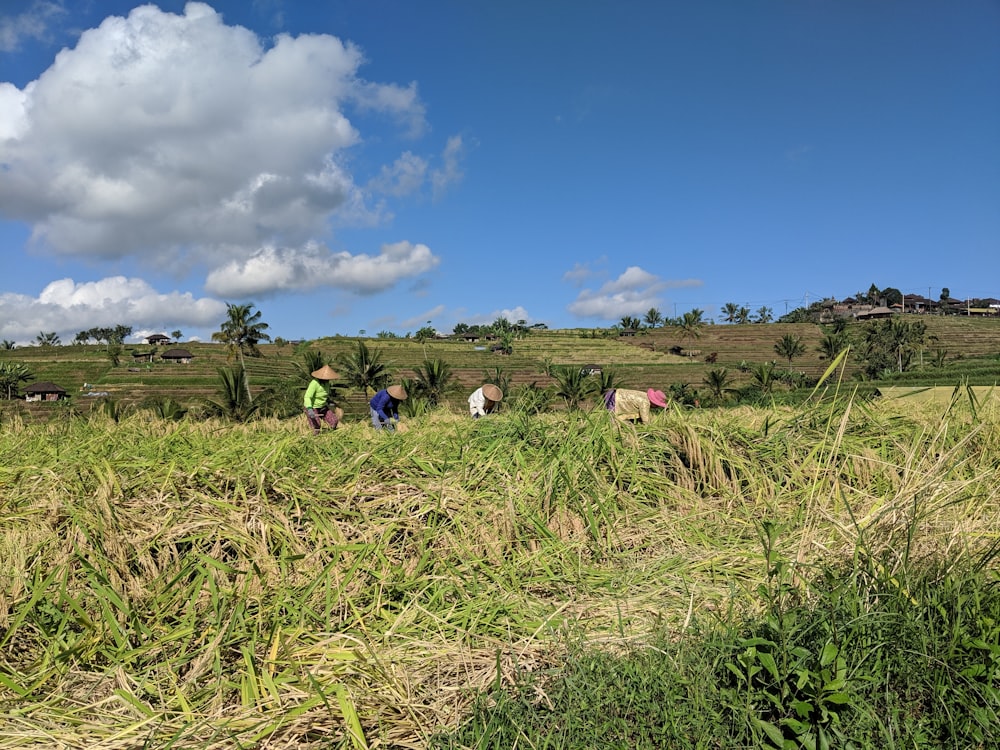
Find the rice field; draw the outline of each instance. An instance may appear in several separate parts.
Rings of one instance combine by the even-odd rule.
[[[6,417],[0,431],[0,748],[347,748],[504,747],[457,735],[485,696],[531,682],[535,704],[554,700],[558,678],[579,652],[619,655],[702,637],[710,623],[767,615],[775,601],[765,594],[780,572],[782,601],[818,602],[813,574],[865,559],[898,587],[910,568],[968,565],[991,577],[1000,521],[996,476],[1000,455],[997,401],[955,392],[945,405],[885,397],[872,403],[833,393],[797,408],[662,411],[650,425],[619,425],[604,410],[537,415],[506,413],[475,421],[441,412],[410,420],[407,432],[376,432],[361,421],[312,437],[304,421],[166,422],[135,414],[115,424],[96,415],[32,425]],[[993,700],[983,721],[995,720],[1000,692],[1000,647],[985,651]],[[823,745],[793,724],[781,724],[793,748]],[[782,747],[768,722],[757,721],[761,746]],[[523,735],[519,747],[589,746],[541,743]],[[699,747],[743,747],[707,736]]]

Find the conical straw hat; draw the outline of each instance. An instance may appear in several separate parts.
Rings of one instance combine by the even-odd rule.
[[[321,368],[311,373],[311,377],[321,380],[333,380],[339,378],[339,374],[331,368],[328,364],[324,364]]]
[[[496,402],[502,401],[503,393],[501,389],[495,385],[491,384],[486,384],[482,386],[482,390],[485,397],[491,401]]]
[[[407,396],[406,390],[400,385],[394,385],[390,386],[386,389],[390,396],[398,400],[406,400]]]

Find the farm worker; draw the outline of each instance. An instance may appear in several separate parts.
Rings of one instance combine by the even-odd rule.
[[[343,410],[339,408],[331,409],[331,381],[339,377],[338,373],[327,364],[310,374],[312,378],[305,392],[304,403],[305,413],[314,434],[319,434],[321,426],[324,421],[331,427],[336,429],[343,414]]]
[[[606,392],[604,398],[607,409],[614,414],[619,420],[628,421],[640,420],[644,425],[650,421],[650,406],[654,405],[662,408],[667,406],[665,394],[661,391],[650,388],[645,391],[622,389],[613,389]]]
[[[484,384],[470,395],[468,400],[471,416],[475,419],[497,411],[499,407],[499,403],[503,397],[502,389],[492,384]]]
[[[399,421],[398,407],[400,402],[407,399],[407,394],[402,385],[393,385],[377,392],[370,401],[370,407],[372,423],[377,430],[385,428],[391,430],[396,429],[392,420]]]

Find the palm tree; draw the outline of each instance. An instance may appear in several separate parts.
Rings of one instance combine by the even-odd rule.
[[[702,328],[704,324],[702,317],[703,311],[696,308],[684,313],[678,322],[678,326],[681,338],[686,340],[691,338],[696,339],[700,337]]]
[[[790,367],[794,358],[802,355],[805,351],[805,346],[799,337],[795,337],[790,334],[786,334],[774,344],[774,350],[776,354],[787,359]]]
[[[380,349],[369,349],[364,341],[358,340],[353,353],[344,353],[337,357],[337,362],[343,379],[347,384],[360,390],[368,397],[370,390],[377,391],[387,385],[391,377],[388,367],[382,360]]]
[[[579,367],[569,366],[564,366],[555,371],[556,384],[557,388],[555,395],[564,399],[568,408],[573,409],[579,408],[580,404],[593,394],[596,389],[594,381],[591,376],[583,375]]]
[[[748,308],[742,305],[736,313],[736,318],[735,322],[738,324],[747,324],[750,319],[750,312]]]
[[[60,337],[54,332],[40,332],[36,338],[36,342],[38,346],[58,346],[61,344]]]
[[[652,307],[645,313],[644,321],[648,327],[653,328],[660,326],[663,322],[663,317],[659,309]]]
[[[618,372],[611,368],[603,368],[597,378],[599,393],[603,394],[610,390],[614,390],[622,386],[621,378]]]
[[[739,307],[736,303],[728,302],[723,307],[723,311],[724,315],[723,320],[728,323],[733,324],[738,321],[739,311]]]
[[[842,333],[830,333],[823,336],[817,349],[821,354],[821,358],[832,360],[845,348],[849,345],[848,337]]]
[[[249,396],[249,392],[245,384],[245,370],[233,368],[219,368],[219,400],[206,400],[209,413],[226,417],[238,422],[247,421],[257,410],[257,405],[253,404]]]
[[[767,394],[771,392],[775,381],[775,364],[773,361],[754,365],[751,370],[751,374],[755,385],[759,388],[762,393]]]
[[[634,330],[641,327],[641,322],[638,318],[628,315],[622,317],[618,325],[623,330]]]
[[[326,358],[320,350],[314,349],[308,349],[303,352],[303,363],[296,363],[296,367],[303,380],[308,382],[311,377],[311,373],[321,368],[328,363]]]
[[[149,401],[147,404],[148,409],[159,418],[168,421],[178,421],[184,417],[188,410],[178,402],[169,397],[164,397]]]
[[[417,368],[414,385],[418,394],[426,398],[431,406],[436,406],[449,388],[453,378],[453,374],[450,365],[440,359],[424,360],[423,365]]]
[[[727,368],[724,367],[710,370],[705,376],[703,381],[713,397],[718,401],[722,401],[731,390],[729,387],[731,380]]]
[[[755,313],[756,317],[755,322],[762,324],[770,323],[773,319],[773,313],[772,309],[766,306],[762,306]]]
[[[243,375],[241,379],[246,389],[248,400],[252,402],[244,356],[258,357],[262,355],[257,345],[262,341],[271,341],[270,336],[264,332],[269,326],[261,320],[262,312],[253,310],[253,303],[242,305],[227,303],[227,319],[218,331],[212,334],[212,340],[227,344],[230,358],[238,355]]]

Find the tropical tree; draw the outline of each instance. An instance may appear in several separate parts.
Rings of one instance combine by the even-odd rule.
[[[36,344],[39,346],[57,346],[61,345],[60,337],[54,332],[40,332],[36,338]]]
[[[163,397],[150,400],[145,405],[154,415],[161,419],[169,421],[178,421],[184,417],[187,413],[188,409],[170,397]]]
[[[30,382],[34,376],[25,364],[12,362],[0,362],[0,389],[4,393],[7,400],[17,398],[20,384]]]
[[[262,314],[259,310],[255,311],[253,303],[239,305],[227,303],[227,318],[221,326],[220,330],[212,334],[212,340],[223,343],[227,346],[230,359],[238,355],[243,375],[240,382],[245,386],[248,400],[252,401],[244,356],[262,357],[258,344],[263,341],[271,341],[270,337],[265,331],[269,326],[261,320]]]
[[[664,319],[659,309],[652,307],[646,312],[644,319],[645,324],[650,328],[655,328],[661,326]]]
[[[736,303],[728,302],[723,305],[723,320],[728,323],[733,324],[737,322],[740,308]]]
[[[576,366],[564,366],[557,369],[554,373],[556,381],[556,396],[562,398],[569,409],[576,409],[596,391],[595,384],[592,376],[583,375],[580,368]]]
[[[844,349],[849,345],[849,338],[844,332],[838,333],[835,332],[826,334],[822,337],[817,348],[821,355],[821,358],[832,360]]]
[[[382,361],[381,350],[369,348],[364,341],[358,340],[353,352],[343,353],[337,357],[337,362],[343,381],[350,386],[362,391],[367,398],[369,391],[377,391],[386,386],[392,376],[387,364]]]
[[[430,339],[434,339],[436,335],[436,331],[431,325],[425,325],[416,331],[414,335],[415,340],[421,343],[423,343]]]
[[[700,337],[704,323],[702,310],[696,308],[684,313],[678,322],[679,333],[682,339],[686,340],[691,339],[696,339]]]
[[[179,341],[182,337],[182,330],[178,329],[171,332],[171,336],[174,341]]]
[[[511,355],[513,352],[513,343],[515,336],[514,331],[508,331],[501,334],[498,342],[495,347],[495,350],[504,355]]]
[[[453,373],[449,364],[440,359],[424,360],[422,365],[416,369],[416,376],[414,380],[414,386],[418,395],[425,397],[431,406],[436,406],[450,387],[453,379]]]
[[[789,366],[791,366],[793,359],[804,354],[806,348],[801,339],[790,334],[786,334],[774,344],[774,350],[776,354],[788,360]]]
[[[614,368],[602,368],[600,374],[596,376],[598,387],[598,392],[603,394],[610,390],[614,390],[622,387],[622,382],[620,374]]]
[[[736,313],[736,318],[735,322],[738,324],[745,324],[749,323],[750,319],[750,312],[748,308],[742,305]]]
[[[730,391],[731,377],[726,367],[709,370],[704,377],[703,381],[713,398],[717,401],[722,401]]]
[[[0,344],[0,349],[5,350],[14,350],[16,347],[16,343],[10,340],[4,339]]]
[[[505,316],[498,316],[493,322],[490,327],[491,331],[498,336],[513,331],[514,326]]]
[[[884,373],[893,371],[902,372],[910,368],[914,356],[924,341],[927,326],[921,321],[908,321],[901,316],[870,322],[865,329],[863,342],[860,348],[860,357],[864,363],[864,372],[869,377],[878,377]]]
[[[416,383],[413,379],[407,378],[400,378],[399,383],[410,396],[399,404],[399,410],[400,414],[408,418],[414,418],[426,415],[430,408],[430,404],[427,398],[417,393],[418,388]]]
[[[755,312],[755,323],[764,324],[770,323],[773,319],[773,310],[766,306],[762,306]]]
[[[949,287],[943,287],[940,293],[939,300],[939,308],[941,312],[945,312],[949,309],[950,305],[951,293]]]
[[[622,317],[619,322],[618,327],[623,330],[634,330],[641,327],[641,321],[636,317],[628,315]]]
[[[245,370],[231,367],[218,369],[219,398],[206,400],[206,410],[210,415],[221,416],[239,422],[244,422],[248,420],[254,415],[258,408],[249,397],[249,391],[245,383]]]
[[[106,355],[111,366],[116,368],[120,363],[121,358],[123,351],[123,346],[119,343],[112,343],[114,344],[109,344],[106,350]]]
[[[776,373],[775,362],[772,361],[753,365],[751,369],[751,375],[753,383],[763,394],[769,394],[773,388],[776,379]]]

